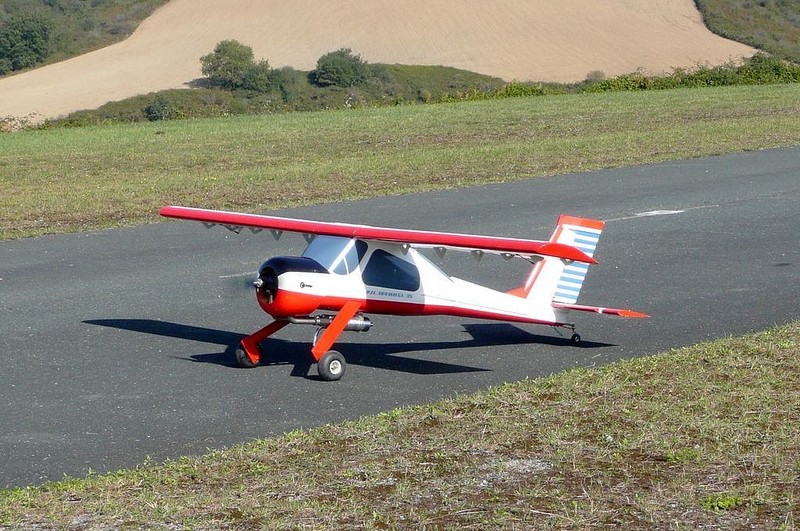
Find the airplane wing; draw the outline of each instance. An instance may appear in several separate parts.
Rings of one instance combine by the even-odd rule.
[[[283,232],[292,232],[315,235],[334,236],[367,240],[391,242],[416,247],[424,247],[493,253],[510,256],[517,255],[525,256],[538,255],[556,257],[577,262],[594,264],[598,262],[576,247],[556,242],[475,235],[388,228],[350,224],[325,222],[252,214],[175,206],[166,206],[160,209],[160,215],[173,218],[198,221],[209,227],[216,225],[220,225],[237,232],[246,226],[255,232],[266,229],[271,231],[276,238]]]

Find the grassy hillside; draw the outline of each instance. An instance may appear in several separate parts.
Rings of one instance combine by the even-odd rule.
[[[303,113],[27,131],[4,135],[0,150],[0,239],[73,231],[154,220],[157,209],[166,203],[257,211],[286,206],[464,186],[563,173],[719,154],[800,143],[800,84],[778,85],[549,96],[418,106],[403,106]]]
[[[800,64],[800,2],[783,0],[695,0],[702,14],[706,25],[714,32],[724,37],[744,43]]]
[[[49,120],[44,127],[77,126],[126,122],[151,121],[250,114],[271,114],[287,112],[308,111],[440,101],[462,94],[487,93],[501,89],[506,83],[498,78],[443,66],[369,65],[371,75],[367,81],[356,86],[345,87],[316,85],[309,80],[310,73],[287,67],[270,71],[270,82],[264,91],[240,90],[201,87],[190,89],[176,89],[141,95],[119,101],[110,102],[97,109],[77,111],[62,119]]]
[[[30,13],[43,15],[52,21],[54,32],[51,43],[51,53],[46,62],[52,62],[79,55],[121,40],[132,33],[137,26],[158,7],[165,4],[168,0],[11,0],[3,0],[0,4],[0,25],[17,15]]]
[[[594,369],[579,369],[541,379],[523,381],[429,405],[399,409],[359,420],[285,435],[195,457],[84,479],[0,492],[0,528],[101,530],[108,529],[531,529],[552,530],[627,529],[795,529],[800,512],[800,322],[746,337],[728,339]]]

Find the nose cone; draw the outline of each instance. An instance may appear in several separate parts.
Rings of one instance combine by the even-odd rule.
[[[314,282],[304,284],[299,276],[304,278],[310,275],[328,275],[329,273],[317,263],[307,258],[297,257],[274,257],[263,264],[259,270],[258,278],[254,282],[256,289],[257,300],[262,310],[276,318],[282,318],[308,315],[315,311],[320,305],[320,297],[307,290]]]
[[[259,300],[263,299],[269,303],[273,302],[277,295],[279,286],[279,282],[278,273],[266,263],[260,268],[258,277],[253,283],[256,288]]]

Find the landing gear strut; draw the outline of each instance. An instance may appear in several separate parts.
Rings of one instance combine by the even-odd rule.
[[[235,352],[236,360],[239,366],[245,368],[253,368],[259,365],[261,358],[261,353],[258,344],[288,324],[288,321],[274,321],[253,334],[242,339],[237,347]]]
[[[570,344],[575,346],[579,345],[581,341],[581,337],[575,330],[575,325],[570,323],[566,324],[558,325],[553,326],[554,330],[563,337],[563,335],[559,329],[560,328],[565,328],[573,332],[569,339]]]
[[[261,359],[261,352],[258,344],[288,324],[299,324],[314,325],[318,327],[312,343],[311,354],[317,365],[320,378],[325,381],[338,381],[346,372],[346,361],[342,354],[330,348],[344,330],[364,332],[370,330],[372,323],[368,318],[357,314],[361,304],[358,300],[346,302],[336,315],[321,315],[305,317],[291,317],[275,321],[253,334],[242,339],[236,349],[235,354],[236,361],[239,366],[245,368],[252,368],[257,366]]]

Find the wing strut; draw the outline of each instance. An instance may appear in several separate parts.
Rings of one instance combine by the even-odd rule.
[[[260,363],[261,355],[258,344],[290,323],[284,320],[276,320],[254,333],[242,339],[239,346],[236,351],[237,360],[242,367],[255,367]]]

